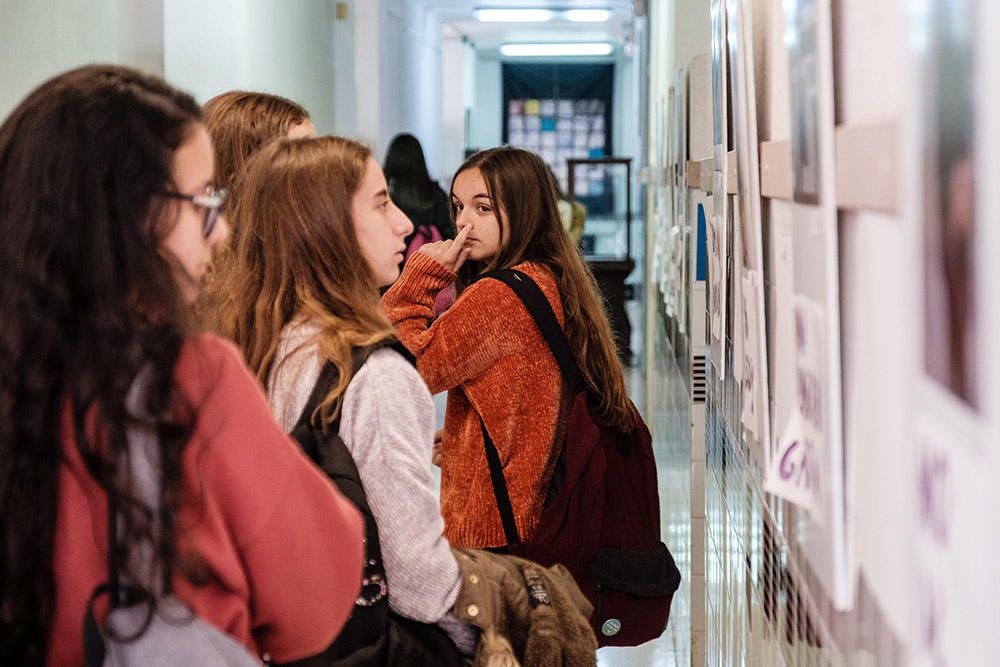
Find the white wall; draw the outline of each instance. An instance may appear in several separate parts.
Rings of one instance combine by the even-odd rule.
[[[0,4],[0,117],[4,119],[28,93],[44,81],[62,71],[89,63],[99,62],[124,64],[163,74],[162,0],[3,0]]]
[[[164,74],[172,83],[193,93],[202,102],[221,92],[234,89],[254,90],[285,96],[303,105],[309,110],[320,134],[334,130],[333,70],[332,43],[334,33],[333,4],[326,2],[280,2],[276,0],[167,0],[164,4]]]
[[[442,95],[442,136],[439,157],[440,170],[439,179],[446,183],[462,161],[466,134],[466,110],[471,109],[474,99],[475,61],[474,49],[457,32],[443,36],[442,44],[441,67]]]
[[[500,61],[497,57],[480,54],[476,61],[475,90],[475,102],[470,115],[470,147],[481,149],[500,145],[502,138],[502,81]]]
[[[381,62],[383,103],[381,132],[377,142],[378,155],[382,158],[390,140],[398,133],[407,132],[417,137],[422,144],[432,177],[439,176],[444,132],[444,122],[442,116],[442,49],[441,26],[435,15],[424,8],[421,4],[406,0],[386,0],[382,29],[384,37]]]

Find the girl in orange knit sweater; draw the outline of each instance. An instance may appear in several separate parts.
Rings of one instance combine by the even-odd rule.
[[[447,539],[456,547],[504,547],[506,542],[485,456],[482,429],[484,425],[498,450],[519,534],[523,541],[529,541],[541,514],[561,443],[570,397],[557,364],[536,324],[513,291],[498,280],[480,279],[491,271],[512,267],[530,276],[542,289],[566,333],[590,390],[599,397],[602,416],[626,430],[631,428],[631,410],[611,329],[593,275],[561,225],[554,186],[545,163],[535,153],[508,147],[485,150],[470,157],[457,171],[451,189],[451,212],[459,233],[455,239],[425,245],[406,265],[403,275],[383,297],[383,306],[404,343],[417,358],[417,366],[432,392],[449,391],[441,447],[441,501]],[[435,321],[434,305],[436,294],[455,282],[460,297],[449,310]]]

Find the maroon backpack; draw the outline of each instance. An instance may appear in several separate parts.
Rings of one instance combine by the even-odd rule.
[[[539,522],[529,543],[520,541],[498,452],[483,423],[485,450],[498,507],[510,551],[547,566],[558,562],[567,567],[595,609],[591,622],[601,646],[632,646],[660,637],[666,626],[673,596],[682,578],[673,558],[661,540],[658,488],[650,432],[633,404],[633,430],[627,433],[601,419],[564,333],[544,294],[530,277],[511,268],[488,274],[508,285],[518,295],[542,332],[574,397],[566,437]]]

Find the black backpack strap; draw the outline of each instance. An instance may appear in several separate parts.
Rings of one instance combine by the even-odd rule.
[[[310,395],[293,429],[303,425],[312,427],[312,414],[325,397],[332,385],[336,382],[338,375],[337,367],[332,362],[325,362]],[[335,432],[339,431],[340,414],[328,427]]]
[[[521,300],[539,328],[559,366],[572,394],[575,395],[584,388],[583,378],[568,341],[549,302],[536,282],[529,276],[515,269],[508,268],[491,273],[484,277],[496,279],[509,286]],[[520,544],[520,542],[508,489],[497,449],[483,421],[480,416],[485,452],[495,496],[508,545]]]
[[[575,395],[585,388],[583,377],[569,343],[548,300],[536,282],[527,274],[512,268],[491,272],[485,276],[501,281],[511,288],[520,299],[536,323],[560,367],[572,394]]]
[[[324,399],[330,388],[336,381],[338,376],[337,369],[331,362],[327,362],[323,366],[308,400],[299,417],[294,428],[301,426],[312,426],[311,419],[314,411]],[[389,342],[368,347],[354,349],[352,364],[352,378],[354,377],[373,352],[383,347],[387,347],[395,351],[414,367],[416,366],[416,358],[400,341],[396,340]],[[340,423],[340,413],[327,427],[327,431],[338,432]]]
[[[493,487],[501,520],[508,545],[520,544],[520,540],[515,520],[508,490],[498,452],[491,438],[481,417],[480,418],[481,426],[484,443],[485,452],[490,472]]]

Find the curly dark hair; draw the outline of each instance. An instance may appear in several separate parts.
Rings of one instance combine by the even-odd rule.
[[[53,558],[64,443],[75,442],[89,471],[107,492],[116,494],[121,512],[116,550],[123,565],[128,552],[142,542],[154,544],[156,566],[169,573],[177,562],[175,518],[181,490],[181,457],[193,430],[191,412],[174,386],[173,371],[186,333],[186,308],[174,279],[171,263],[157,248],[176,220],[176,202],[156,195],[170,184],[173,154],[202,115],[197,102],[156,77],[115,66],[87,66],[58,75],[31,92],[0,127],[0,543],[0,664],[32,665],[45,663],[56,597]],[[156,509],[142,502],[130,484],[126,428],[141,424],[153,429],[160,444],[161,499]],[[146,397],[135,415],[126,407],[126,396],[141,371]]]

